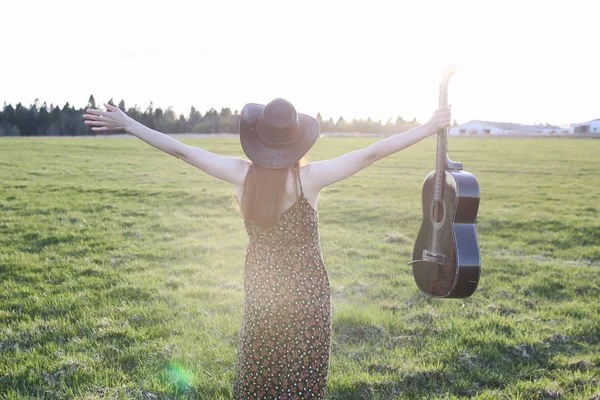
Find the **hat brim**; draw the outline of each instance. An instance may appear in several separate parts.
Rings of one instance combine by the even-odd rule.
[[[302,158],[312,147],[318,138],[320,133],[320,126],[318,121],[314,118],[297,112],[300,131],[301,135],[297,140],[286,145],[273,146],[261,139],[256,130],[256,123],[265,108],[265,105],[250,103],[245,105],[241,113],[240,120],[240,140],[242,148],[247,157],[255,164],[265,168],[274,169],[283,168],[291,165]]]

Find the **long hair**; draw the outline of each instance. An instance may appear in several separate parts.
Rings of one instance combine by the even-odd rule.
[[[236,206],[237,210],[242,212],[244,218],[255,222],[264,227],[270,227],[276,225],[285,211],[283,203],[285,198],[286,190],[286,179],[290,168],[294,174],[304,165],[308,163],[307,157],[305,156],[291,166],[278,169],[272,169],[264,168],[252,163],[245,178],[241,208],[235,195]]]

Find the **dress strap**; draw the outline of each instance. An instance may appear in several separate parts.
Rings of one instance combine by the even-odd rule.
[[[298,179],[300,187],[301,192],[304,197],[303,188],[302,190],[302,185],[300,177],[300,173],[299,171],[300,169],[297,170]]]

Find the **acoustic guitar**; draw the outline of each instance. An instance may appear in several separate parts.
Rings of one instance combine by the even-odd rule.
[[[426,176],[422,189],[422,198],[423,220],[414,247],[411,263],[416,284],[422,292],[432,297],[445,298],[465,298],[473,294],[479,282],[481,263],[475,225],[480,199],[479,183],[473,174],[464,171],[462,163],[450,161],[447,152],[447,144],[448,126],[437,132],[437,146],[436,169]],[[450,67],[445,70],[440,83],[440,107],[448,105],[448,83],[455,70]]]

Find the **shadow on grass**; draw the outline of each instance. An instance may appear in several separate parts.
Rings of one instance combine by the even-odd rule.
[[[519,362],[494,366],[485,362],[467,367],[459,365],[441,370],[430,370],[410,372],[396,370],[389,365],[377,364],[370,365],[367,369],[371,372],[385,375],[389,380],[377,383],[370,381],[356,381],[344,386],[333,388],[328,388],[327,399],[391,399],[401,395],[405,398],[433,398],[450,394],[471,397],[485,389],[502,389],[519,381],[536,379],[538,369],[550,367],[546,357],[536,357],[537,361]],[[540,359],[544,359],[542,365],[538,364]]]
[[[42,236],[37,233],[28,233],[23,236],[22,245],[18,246],[18,250],[29,253],[38,254],[42,252],[47,246],[56,246],[62,244],[71,244],[81,240],[81,236],[71,233],[58,233],[47,236]]]
[[[400,395],[406,397],[415,396],[415,398],[431,398],[436,395],[445,393],[447,391],[440,389],[450,385],[452,381],[452,376],[445,372],[433,370],[410,373],[398,374],[386,382],[379,383],[375,383],[363,381],[356,381],[347,385],[339,386],[334,389],[328,388],[326,395],[326,399],[342,399],[346,400],[371,399],[377,397],[383,399],[392,399]]]
[[[568,338],[559,334],[537,344],[525,344],[507,347],[501,340],[470,343],[471,350],[452,357],[440,355],[441,367],[437,369],[418,371],[408,371],[404,368],[375,362],[367,366],[368,373],[383,375],[383,379],[389,378],[384,382],[374,383],[370,381],[356,381],[333,388],[329,387],[327,393],[327,399],[391,399],[400,395],[404,398],[435,398],[449,395],[472,397],[484,390],[501,390],[506,388],[519,386],[519,382],[534,382],[545,376],[568,376],[578,372],[597,371],[600,367],[600,363],[595,364],[584,361],[570,364],[552,360],[559,354],[573,357],[580,353],[585,353],[585,346],[575,340],[580,339],[584,342],[597,343],[597,338]],[[539,398],[554,398],[552,393],[533,387],[522,391],[524,395]],[[586,379],[582,378],[571,387],[563,390],[575,390],[584,386]],[[596,381],[591,378],[587,384],[592,384]]]
[[[584,247],[597,245],[600,240],[600,225],[589,224],[585,225],[578,225],[577,221],[565,222],[561,220],[542,220],[519,222],[512,220],[488,219],[481,219],[478,224],[477,230],[480,235],[496,235],[496,236],[509,239],[520,238],[531,246],[541,245],[550,246],[555,249],[568,249],[574,246],[580,246]],[[564,237],[557,238],[549,237],[548,234],[565,234],[570,239],[565,241]]]

